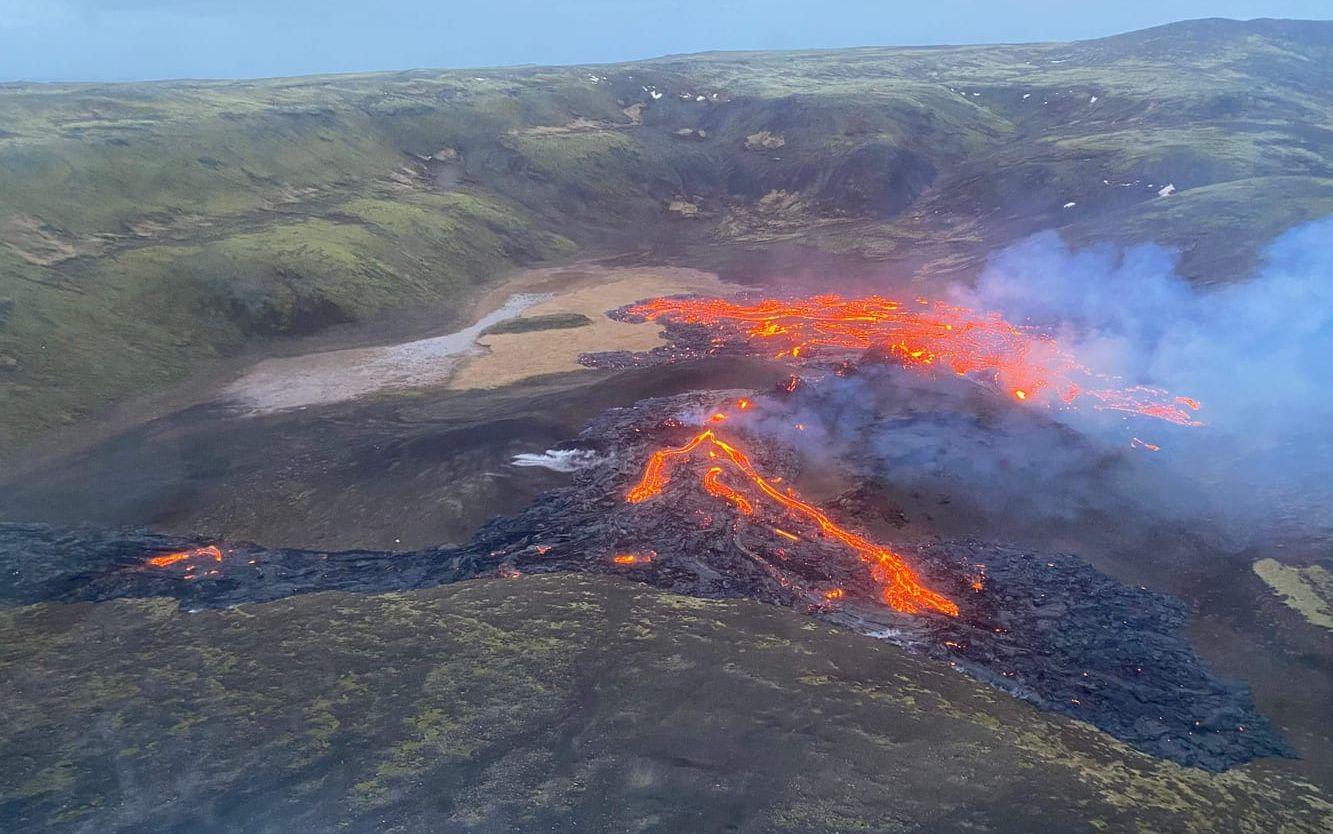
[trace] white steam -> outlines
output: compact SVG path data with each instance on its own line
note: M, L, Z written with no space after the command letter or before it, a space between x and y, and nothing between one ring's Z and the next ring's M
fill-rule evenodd
M1081 412L1064 413L1061 418L1095 439L1121 444L1126 429L1163 446L1162 459L1183 488L1194 491L1217 511L1249 517L1302 517L1320 527L1333 522L1333 217L1288 230L1269 246L1257 274L1248 281L1212 288L1195 288L1175 273L1173 254L1157 246L1141 246L1122 252L1104 247L1073 253L1053 234L1041 234L997 255L974 287L957 289L955 298L972 307L999 311L1011 320L1050 327L1085 365L1122 376L1127 382L1154 385L1201 400L1202 427L1186 429Z
M1120 377L1119 385L1152 385L1202 401L1199 427L1185 427L1138 415L1095 410L1086 398L1067 411L1019 403L954 377L933 378L896 368L866 368L859 377L824 380L791 400L789 409L753 416L754 428L805 448L842 455L902 490L949 494L985 512L1034 521L1095 517L1209 521L1207 528L1247 539L1279 532L1304 534L1333 531L1333 224L1333 217L1292 229L1271 244L1254 278L1222 287L1195 287L1174 273L1174 254L1158 246L1069 250L1055 234L1041 234L997 254L974 286L954 288L953 299L974 309L999 311L1010 321L1038 325L1055 335L1084 366ZM1160 452L1131 445L1133 438L1162 447Z
M512 465L522 467L538 467L568 473L593 465L599 459L592 451L575 449L565 450L554 449L541 453L522 453L514 456L511 461Z

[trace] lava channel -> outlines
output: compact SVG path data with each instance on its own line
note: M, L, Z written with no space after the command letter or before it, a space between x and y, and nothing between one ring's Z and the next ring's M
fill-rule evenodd
M627 493L626 500L634 505L658 496L670 477L669 465L689 459L696 450L705 449L711 465L702 473L701 482L706 492L730 502L742 515L750 516L756 513L754 503L737 489L722 480L726 464L794 520L816 525L822 533L842 543L870 567L872 577L880 588L884 602L899 612L918 614L932 611L950 616L958 616L958 606L948 598L924 586L902 557L891 549L874 543L836 524L824 512L800 498L791 488L781 491L757 471L746 454L731 443L720 439L712 428L700 432L683 445L657 450L649 457L639 481ZM797 535L775 527L774 533L790 540L800 540Z

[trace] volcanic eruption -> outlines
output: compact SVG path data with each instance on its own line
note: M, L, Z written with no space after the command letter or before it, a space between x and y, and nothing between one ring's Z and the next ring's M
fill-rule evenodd
M511 577L567 570L614 574L685 594L714 598L745 597L786 606L842 627L899 643L1045 708L1084 719L1145 750L1212 770L1289 750L1239 686L1214 678L1183 637L1186 609L1170 597L1115 581L1074 555L1030 551L973 538L906 538L891 546L859 526L871 520L855 496L881 475L853 472L853 487L821 508L790 485L808 463L839 459L824 447L828 418L812 408L823 396L870 394L884 380L876 366L897 364L913 374L957 377L999 393L1021 419L1042 421L1032 408L1105 410L1193 427L1199 402L1152 387L1126 385L1083 364L1054 337L1038 329L941 302L902 303L875 296L851 300L828 295L802 299L657 298L609 313L614 319L663 321L666 343L646 354L597 354L582 359L595 366L633 367L705 357L758 357L798 366L769 390L699 391L640 401L604 412L554 454L587 461L568 472L572 484L540 495L521 513L489 520L468 543L408 552L323 552L137 535L95 536L31 526L0 527L0 554L42 552L42 572L30 558L17 563L13 595L24 600L86 600L169 595L194 608L225 606L323 590L374 591L424 587L485 576ZM1135 437L1132 446L1154 452L1155 445ZM912 423L899 421L892 430L912 430ZM774 433L773 421L795 430Z
M934 540L892 548L853 528L864 519L854 502L836 498L823 510L788 485L802 473L801 455L754 423L844 380L832 378L781 382L771 391L696 392L645 400L601 413L568 447L586 451L593 463L570 474L571 484L542 494L518 515L494 517L466 543L407 552L301 550L143 534L51 529L40 525L0 525L0 566L13 578L0 595L14 603L172 596L191 610L265 601L315 591L373 592L427 587L481 577L512 577L562 571L614 574L683 594L709 598L748 598L788 607L840 627L900 643L1020 698L1091 723L1149 752L1201 767L1220 770L1259 755L1284 754L1288 749L1239 686L1215 678L1184 637L1186 609L1175 599L1109 578L1075 555L1030 551L971 538Z
M641 503L659 494L670 476L669 465L686 460L698 449L704 449L708 461L727 464L742 482L754 487L760 496L773 502L795 521L815 528L818 533L840 542L870 567L873 578L882 591L882 600L896 610L911 614L932 611L957 617L959 607L947 598L923 586L901 555L886 547L875 544L835 523L822 511L805 501L791 488L780 489L757 471L747 455L730 442L723 440L711 427L700 432L682 446L656 450L646 463L641 480L627 493L626 500L632 504ZM701 484L708 494L723 498L745 516L754 515L754 504L739 491L722 480L724 466L714 465L704 471ZM797 535L775 526L774 533L791 541L800 540ZM716 412L712 419L718 423L725 413Z

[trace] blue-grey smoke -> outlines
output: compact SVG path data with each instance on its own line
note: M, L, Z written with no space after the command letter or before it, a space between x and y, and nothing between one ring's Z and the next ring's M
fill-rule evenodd
M830 378L794 402L795 414L767 418L758 425L808 446L821 445L874 467L884 479L906 488L953 484L978 507L1036 521L1102 512L1181 520L1207 519L1220 531L1247 536L1333 530L1333 217L1291 229L1271 244L1254 276L1242 283L1196 288L1176 273L1174 253L1157 246L1071 250L1054 232L1038 235L996 254L975 284L954 288L953 299L975 309L999 311L1011 321L1035 324L1051 332L1088 367L1119 376L1124 384L1154 385L1201 400L1200 427L1183 427L1148 418L1092 409L1047 410L1011 403L961 379L926 379L895 368L847 379ZM1162 447L1160 453L1131 446L1133 437Z
M1161 461L1183 489L1194 491L1218 512L1271 520L1304 518L1319 525L1333 523L1333 217L1289 229L1269 246L1255 277L1239 283L1197 289L1175 273L1173 253L1156 246L1141 246L1122 252L1103 247L1074 253L1053 234L1039 235L999 254L974 286L954 293L963 302L1052 329L1088 366L1116 373L1129 382L1154 385L1201 400L1203 426L1185 430L1151 425L1151 421L1089 421L1087 412L1070 412L1060 417L1102 442L1118 440L1116 424L1162 439Z

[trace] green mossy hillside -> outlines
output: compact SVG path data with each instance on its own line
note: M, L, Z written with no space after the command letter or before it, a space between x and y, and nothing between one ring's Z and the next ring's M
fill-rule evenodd
M1068 44L709 54L604 66L403 72L232 82L0 85L0 456L48 428L93 415L125 397L166 387L203 362L259 339L280 338L428 304L449 312L471 291L508 269L588 251L617 250L702 266L748 261L800 268L764 250L833 253L899 272L967 277L995 247L1042 229L1062 229L1074 240L1158 241L1181 249L1184 274L1203 282L1242 278L1261 246L1286 224L1333 211L1333 23L1195 21L1108 39Z
M754 603L682 597L605 577L564 575L473 582L432 590L375 596L329 593L188 614L166 599L32 606L0 611L0 673L7 683L6 720L0 735L0 815L19 831L367 831L773 831L1194 832L1320 832L1330 810L1327 796L1266 761L1218 775L1140 754L1081 723L1047 713L892 645L831 628L792 611Z

